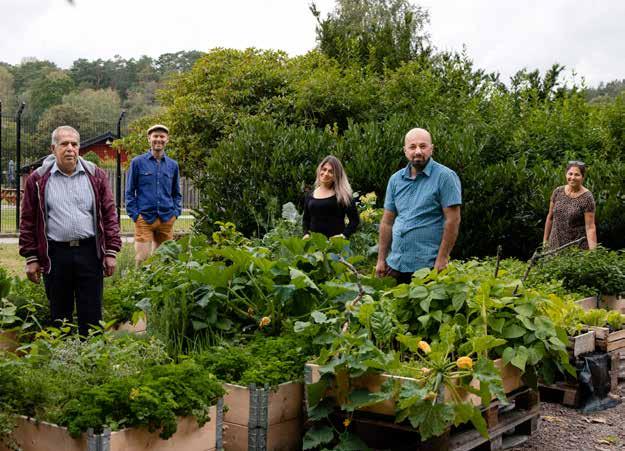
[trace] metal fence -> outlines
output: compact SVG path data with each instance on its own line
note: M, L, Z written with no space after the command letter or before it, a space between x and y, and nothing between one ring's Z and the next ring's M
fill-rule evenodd
M41 164L41 160L50 154L50 141L52 132L58 125L70 125L78 130L83 144L105 135L114 139L123 136L126 132L122 112L117 120L87 120L69 117L45 118L35 118L28 115L28 110L23 103L15 114L10 115L2 112L2 105L0 102L0 233L16 234L19 227L20 203L26 178L30 172ZM118 210L122 232L132 232L134 227L132 222L125 212L125 201L124 196L126 172L122 166L120 158L105 161L102 166L108 175ZM181 178L181 188L183 196L183 212L176 222L175 230L179 232L188 231L194 222L191 210L199 206L199 193L189 179ZM117 152L111 150L111 156L117 156Z

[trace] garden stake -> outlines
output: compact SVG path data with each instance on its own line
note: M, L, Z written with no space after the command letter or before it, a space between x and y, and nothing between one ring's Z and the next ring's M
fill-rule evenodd
M576 244L580 243L586 239L586 237L582 237L578 239L565 244L555 249L546 251L541 253L539 251L540 248L537 248L534 252L530 260L527 268L521 281L522 284L524 284L528 276L531 269L538 260L547 256L552 255L564 249ZM515 288L512 296L515 296L520 285L519 283Z
M356 275L356 282L358 287L359 293L349 304L351 307L355 307L361 300L365 294L365 291L361 283L360 275L357 270L352 264L348 262L341 256L339 256L338 261L345 265L350 271ZM345 333L349 326L349 317L348 315L346 322L343 324L341 333Z
M497 248L496 261L496 265L494 274L494 278L497 278L500 264L501 258L502 249L502 245L498 245Z

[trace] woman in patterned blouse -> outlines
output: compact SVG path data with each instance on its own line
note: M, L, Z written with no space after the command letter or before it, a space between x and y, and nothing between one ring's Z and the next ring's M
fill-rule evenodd
M553 249L583 237L587 238L579 246L584 249L594 249L597 245L597 241L595 221L595 202L592 194L583 184L586 167L582 161L570 161L567 166L566 175L567 184L559 187L554 190L551 197L549 212L546 219L543 242Z

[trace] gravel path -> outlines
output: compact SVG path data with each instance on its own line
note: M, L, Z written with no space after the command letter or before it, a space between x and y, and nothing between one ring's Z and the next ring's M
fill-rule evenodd
M619 389L619 395L623 402L611 409L585 414L573 409L557 404L541 402L541 415L538 432L522 445L511 449L513 451L602 451L625 450L625 384L620 384Z

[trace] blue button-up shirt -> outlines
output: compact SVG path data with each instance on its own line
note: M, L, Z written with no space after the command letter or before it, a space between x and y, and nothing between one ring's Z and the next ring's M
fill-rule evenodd
M386 262L392 268L401 272L413 272L424 267L433 267L441 244L444 225L443 208L462 204L460 180L455 172L430 158L424 169L415 178L411 178L411 164L391 175L387 187L384 208L396 214L392 230L392 239L391 250Z
M160 161L153 156L150 150L145 153L132 159L127 177L125 196L127 213L135 222L140 214L147 223L153 223L158 217L163 221L168 221L173 216L180 216L182 209L182 195L180 189L179 167L176 161L164 155Z

